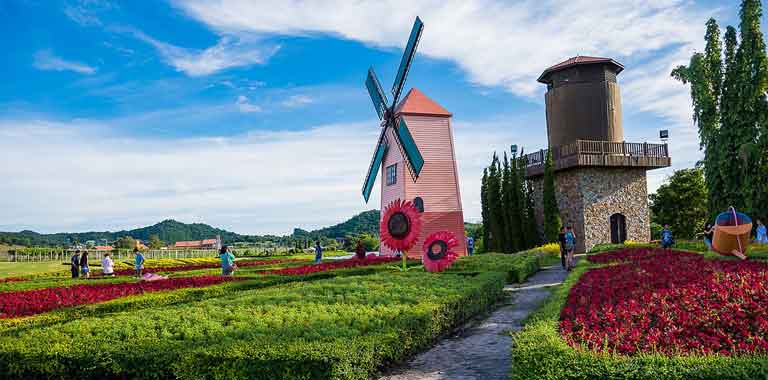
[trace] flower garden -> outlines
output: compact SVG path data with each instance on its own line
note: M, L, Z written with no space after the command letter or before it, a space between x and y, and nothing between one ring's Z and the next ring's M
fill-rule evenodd
M512 378L581 379L609 378L614 379L750 379L765 378L768 368L768 262L754 259L743 261L687 251L664 250L656 248L625 248L588 256L540 309L530 317L524 329L514 335Z
M467 319L490 308L500 298L507 279L523 279L537 270L545 257L539 250L513 255L485 255L459 259L447 272L430 273L418 268L418 261L406 263L415 270L397 271L392 269L393 258L373 257L325 261L317 266L307 257L273 260L240 260L234 277L222 277L214 260L190 262L147 260L147 268L169 279L142 283L128 275L75 280L52 275L37 274L0 283L0 372L11 378L44 379L167 379L368 379L380 369L418 352Z

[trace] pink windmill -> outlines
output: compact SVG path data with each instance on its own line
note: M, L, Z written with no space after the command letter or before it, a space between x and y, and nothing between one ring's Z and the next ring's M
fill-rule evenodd
M369 200L378 172L382 171L381 196L381 210L395 199L413 202L422 213L421 218L423 226L414 247L419 247L430 234L440 231L452 232L458 239L459 244L453 251L460 255L466 255L464 226L451 124L451 113L414 87L409 91L402 102L398 102L423 29L423 24L417 16L392 88L393 102L388 106L388 100L372 68L368 72L368 76L365 84L381 122L381 131L362 191L365 202ZM410 257L419 257L423 254L419 248L412 248L405 253ZM381 253L388 256L395 253L382 244Z

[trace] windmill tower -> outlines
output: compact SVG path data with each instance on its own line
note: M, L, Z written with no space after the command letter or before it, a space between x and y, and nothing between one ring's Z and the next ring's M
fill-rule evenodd
M363 187L363 196L367 202L379 171L381 171L381 207L382 211L391 201L398 199L412 201L422 212L423 227L419 239L411 250L405 253L410 257L422 256L421 244L429 234L439 231L450 231L458 238L459 244L455 251L462 256L466 254L464 226L451 124L451 113L417 89L411 89L400 104L398 101L424 25L417 16L392 89L394 98L390 107L373 69L369 69L366 85L380 119L382 130ZM387 255L395 254L382 244L380 253Z

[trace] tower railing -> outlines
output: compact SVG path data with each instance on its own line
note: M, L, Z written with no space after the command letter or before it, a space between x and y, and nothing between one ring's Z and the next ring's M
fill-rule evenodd
M616 142L608 141L576 140L574 143L552 148L553 163L555 170L561 170L569 168L582 166L625 167L644 167L649 169L667 167L671 164L667 144ZM526 164L526 176L531 177L542 175L548 150L543 149L524 156Z

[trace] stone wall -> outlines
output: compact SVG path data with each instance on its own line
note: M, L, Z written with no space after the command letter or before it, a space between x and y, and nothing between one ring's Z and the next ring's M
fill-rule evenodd
M611 242L610 221L611 214L619 213L625 215L627 240L646 242L650 239L650 219L647 198L646 171L642 168L598 168L593 167L571 169L556 173L556 195L563 225L573 227L578 239L577 252L584 252L598 244ZM540 231L543 235L543 176L531 179L535 192L536 220Z

